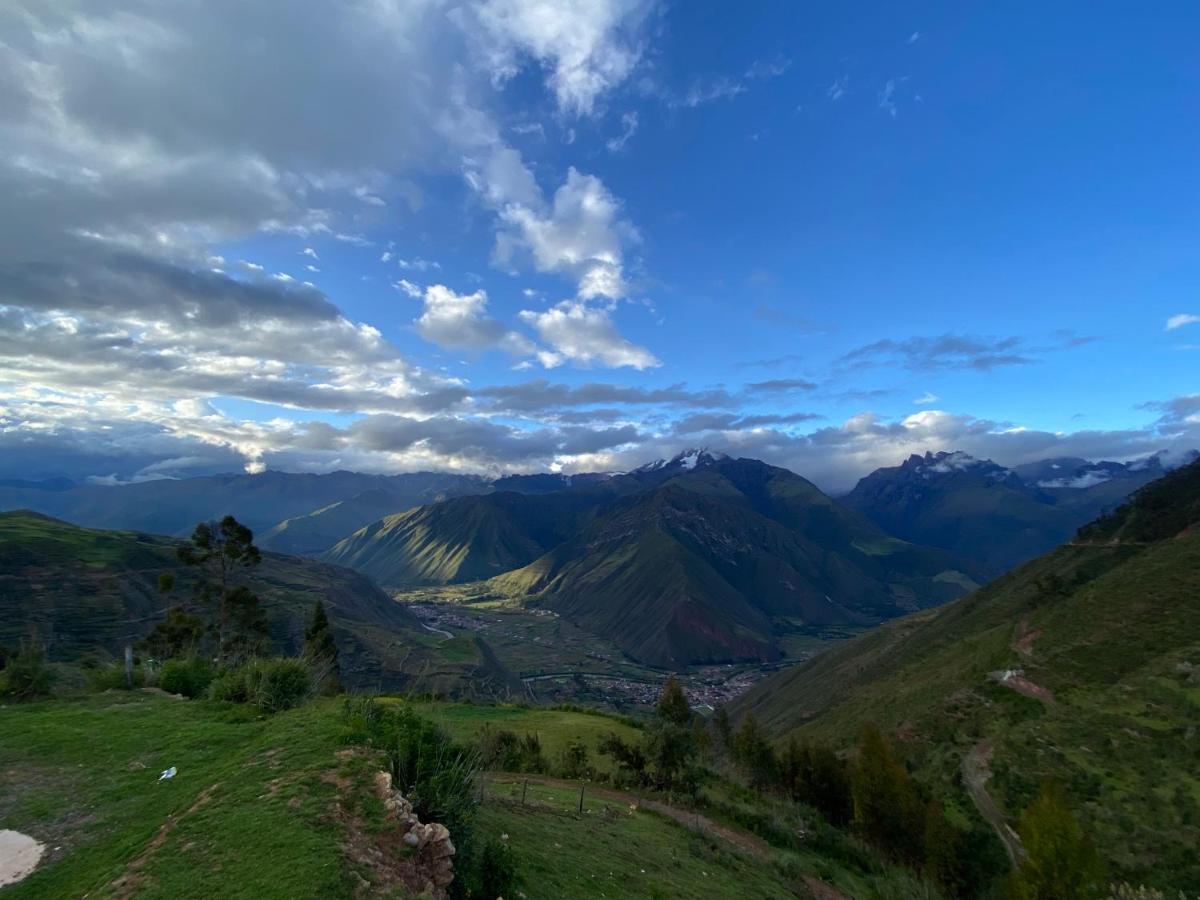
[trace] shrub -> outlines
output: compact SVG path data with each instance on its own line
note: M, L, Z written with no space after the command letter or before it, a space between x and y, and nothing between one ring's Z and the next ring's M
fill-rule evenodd
M517 868L511 848L504 838L498 839L493 837L488 839L476 848L468 862L468 870L466 877L469 896L489 899L516 896Z
M548 768L539 737L535 734L527 734L521 737L511 730L494 728L488 723L479 731L475 745L482 765L490 770L510 772L545 773Z
M349 742L370 744L384 754L395 785L413 805L415 813L425 822L440 822L449 829L457 845L467 844L475 811L473 788L479 769L479 758L476 752L456 743L441 729L406 706L385 706L371 699L347 701L346 710L347 729L344 737Z
M312 676L307 666L301 660L282 658L256 661L248 665L252 700L263 712L271 714L301 705L311 698L313 690Z
M242 670L226 670L217 675L210 684L208 692L208 698L213 700L234 703L249 703L250 699L247 682Z
M159 678L159 687L168 693L181 695L192 699L204 696L213 678L212 665L206 660L195 657L169 660L163 665Z
M560 777L569 779L588 778L593 776L594 772L589 762L589 755L587 746L582 741L574 740L560 753L559 770Z
M208 698L219 701L255 704L263 713L272 714L301 705L311 698L314 688L311 672L301 660L285 658L253 660L238 668L225 670L214 678L208 688Z
M46 664L42 647L36 640L31 640L23 645L19 653L9 660L5 669L6 681L6 693L19 701L29 701L49 696L54 679L54 674Z

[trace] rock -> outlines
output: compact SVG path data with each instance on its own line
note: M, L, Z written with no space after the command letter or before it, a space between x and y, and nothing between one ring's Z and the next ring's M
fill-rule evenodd
M394 787L390 773L381 771L375 776L374 785L389 817L393 819L401 834L401 841L409 852L401 859L392 861L392 867L408 892L438 900L446 900L446 888L454 881L453 858L456 851L447 828L442 823L421 823L408 800Z

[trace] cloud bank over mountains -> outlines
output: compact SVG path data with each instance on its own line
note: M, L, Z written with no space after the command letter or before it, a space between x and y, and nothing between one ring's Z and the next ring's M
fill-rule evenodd
M701 442L783 464L832 485L912 451L956 447L1009 464L1048 454L1125 457L1197 440L1195 397L1161 401L1144 430L1052 434L932 409L889 421L869 413L822 427L818 397L835 372L735 386L682 384L668 374L638 386L604 380L609 372L652 376L672 361L622 332L621 320L641 291L632 286L644 237L619 196L579 158L558 168L537 163L506 139L526 111L511 108L517 85L534 81L563 132L597 121L647 62L662 11L654 2L366 0L327 7L261 2L230 8L200 0L146 3L18 4L0 13L0 194L7 199L0 221L0 477L166 477L243 468L505 471L615 469ZM396 296L414 304L405 325L434 349L475 357L496 352L520 372L588 370L575 384L516 373L510 383L477 382L399 348L382 322L358 320L334 291L223 253L222 248L259 237L292 238L310 276L322 272L322 241L372 248L397 209L421 210L433 195L427 185L449 179L462 186L461 204L491 232L491 263L499 270L556 278L559 296L501 319L483 288L425 258L401 259ZM875 341L842 357L842 367L989 370L1032 363L1042 351L1022 339L946 335ZM639 119L622 112L619 148L625 154Z

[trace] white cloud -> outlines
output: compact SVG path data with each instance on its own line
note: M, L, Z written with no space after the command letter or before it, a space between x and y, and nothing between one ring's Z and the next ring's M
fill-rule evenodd
M826 92L829 100L834 101L840 100L847 93L849 77L848 75L843 75L835 79Z
M393 287L401 291L410 297L416 299L421 298L424 292L420 286L406 279L401 278L393 284Z
M936 395L928 391L913 400L914 405L928 405L939 402L940 398Z
M611 152L620 152L637 131L638 127L638 114L634 111L623 114L621 118L622 126L622 133L606 142L607 149Z
M443 267L437 262L417 257L412 259L407 259L401 258L396 261L400 269L425 272L432 270L439 270Z
M549 206L523 182L517 185L518 193L493 182L485 190L489 199L498 204L497 214L502 226L497 235L495 258L502 265L509 264L518 252L528 252L537 271L566 273L577 280L579 298L586 299L601 297L620 300L628 293L623 272L623 245L638 240L637 231L621 214L620 204L597 177L583 174L571 166L566 180L555 193Z
M918 31L914 31L910 36L907 41L908 44L915 44L920 38L922 34Z
M894 97L897 84L897 79L889 79L885 84L878 97L878 105L880 109L888 113L893 119L897 117L897 108Z
M516 355L530 356L535 349L531 341L505 328L503 324L487 315L487 294L482 289L469 294L458 294L442 284L428 286L424 293L424 312L414 323L419 334L427 340L447 349L483 350L497 347Z
M554 94L560 111L576 115L591 115L598 98L627 78L643 53L638 30L655 3L651 0L487 0L458 14L460 20L475 39L494 81L502 83L517 73L521 55L533 57L547 72L547 85Z
M598 364L613 367L632 367L640 370L660 366L660 362L650 351L632 343L619 334L607 310L594 308L580 301L565 301L546 311L522 311L520 318L534 327L542 341L549 345L552 350L539 353L539 361L549 369L567 360L586 365Z
M1190 314L1177 314L1168 318L1166 322L1165 330L1172 330L1192 324L1200 323L1200 315Z
M319 259L318 255L315 249L311 247L305 247L301 252L302 255L307 256L315 260Z

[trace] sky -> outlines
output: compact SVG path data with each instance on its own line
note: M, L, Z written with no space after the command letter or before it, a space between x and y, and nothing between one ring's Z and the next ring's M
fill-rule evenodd
M832 491L915 452L959 449L1009 465L1054 456L1123 459L1200 447L1199 65L1194 51L1200 12L1193 4L1063 3L716 3L697 0L367 0L324 3L105 2L7 3L0 21L0 477L129 481L235 471L617 471L697 445L787 466Z

